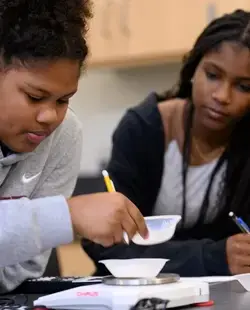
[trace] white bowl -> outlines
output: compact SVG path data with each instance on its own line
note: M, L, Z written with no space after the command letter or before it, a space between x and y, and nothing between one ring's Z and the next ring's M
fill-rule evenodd
M177 215L164 215L162 216L152 216L146 217L144 218L146 222L147 228L148 226L149 235L148 239L144 239L137 233L132 239L132 240L135 244L142 245L152 245L162 243L167 241L171 239L175 233L176 227L180 220L181 220L181 216ZM128 238L127 234L124 234L124 238L127 243L128 243Z
M115 259L101 260L98 262L104 264L113 276L117 278L153 278L157 276L160 272L164 266L168 259L160 259L156 258L154 259Z

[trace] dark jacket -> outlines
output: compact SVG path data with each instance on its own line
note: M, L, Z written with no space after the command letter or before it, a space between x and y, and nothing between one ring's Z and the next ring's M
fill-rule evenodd
M129 109L119 124L113 135L113 145L111 159L107 168L114 183L117 191L121 192L134 202L144 216L151 216L161 184L164 163L165 141L163 126L160 114L157 107L160 100L156 93L151 93L144 102L134 108ZM134 244L128 245L122 244L106 248L83 239L82 245L84 249L97 265L97 274L106 274L107 270L100 264L99 265L97 260L115 258L166 258L171 260L164 267L163 272L174 272L184 276L199 276L222 275L229 275L225 249L227 237L239 232L234 223L225 214L222 216L218 215L212 224L203 225L189 229L181 230L176 233L173 239L165 243L152 246L139 246Z

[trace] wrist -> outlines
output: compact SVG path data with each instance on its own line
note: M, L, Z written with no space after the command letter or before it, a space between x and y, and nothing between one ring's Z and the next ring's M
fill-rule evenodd
M73 231L74 239L77 238L78 238L78 234L76 225L75 220L74 209L73 198L69 198L66 200L68 205L71 221L72 229Z
M81 217L81 213L78 208L82 209L82 205L84 204L83 198L81 195L81 205L78 204L80 203L76 203L77 199L80 199L76 197L78 196L74 197L72 197L67 199L67 202L71 219L73 233L74 235L74 239L80 239L83 237L82 234L82 223L81 219L79 222L79 220Z

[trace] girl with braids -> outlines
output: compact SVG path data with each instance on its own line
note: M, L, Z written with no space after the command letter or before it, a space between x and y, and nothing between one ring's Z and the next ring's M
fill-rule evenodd
M80 166L82 138L81 127L74 113L68 109L70 99L77 90L81 69L84 64L88 51L85 39L88 19L90 15L90 0L0 0L0 170L0 293L12 290L28 278L43 276L52 248L73 241L73 230L79 235L106 246L123 240L123 229L132 237L138 229L142 236L146 236L147 230L143 217L137 208L124 195L117 193L113 195L106 193L70 197L74 189Z
M105 249L91 242L83 243L83 247L96 263L100 259L115 258L154 257L171 259L164 267L163 272L175 272L183 276L205 276L250 273L250 235L242 234L227 215L232 210L250 224L250 144L249 140L250 122L250 13L239 9L231 14L227 14L211 22L200 35L183 64L178 85L163 95L152 93L139 106L129 109L114 132L112 154L107 168L115 184L116 188L134 202L144 216L168 214L182 214L182 221L173 239L165 243L147 247L135 245L118 245ZM107 272L100 264L98 268L99 275Z

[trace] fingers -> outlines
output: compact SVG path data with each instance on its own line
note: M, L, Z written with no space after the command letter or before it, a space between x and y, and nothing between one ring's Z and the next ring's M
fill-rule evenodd
M129 201L128 201L127 205L127 209L130 216L133 221L136 228L136 230L143 238L147 238L148 234L148 230L143 216L137 207Z
M239 255L235 255L233 260L233 264L243 267L248 267L250 271L250 256L244 256L237 254Z
M250 258L250 244L245 236L239 235L235 236L231 239L232 240L230 248L230 252L235 253L242 256L249 256L249 260ZM250 263L249 264L250 266Z
M227 253L228 266L232 274L235 274L250 273L250 247L249 236L246 234L237 234L239 235L235 235L228 238L226 251Z
M117 227L113 234L113 242L114 244L118 244L123 242L123 230L122 225L121 225L117 226Z
M108 206L97 213L96 214L97 219L94 223L96 229L92 229L90 225L85 225L87 226L85 236L92 240L96 243L100 244L105 247L109 247L115 244L122 243L124 242L124 233L125 231L130 241L137 232L144 238L147 237L148 231L143 217L141 213L135 206L132 202L123 195L116 192L111 194L106 195L107 202L104 198L104 202ZM102 198L101 200L99 196L95 196L97 201L96 205L103 203ZM90 207L87 211L90 212L95 213Z
M237 269L237 271L233 273L235 275L239 274L243 274L250 273L250 267L244 266L238 266Z
M235 254L231 263L231 269L232 269L234 274L250 273L250 257L248 256L236 255Z
M103 237L95 238L93 241L96 243L101 245L105 247L110 247L115 244L118 244L123 242L123 230L121 225L119 224L117 224L112 230L109 235L107 235Z
M240 234L236 235L236 236L235 240L238 241L242 242L247 243L250 245L250 234Z
M127 233L129 241L130 240L131 240L137 232L137 226L134 221L128 213L127 216L125 216L122 222L122 226L123 230Z
M114 240L113 237L106 237L104 238L94 238L93 241L94 243L102 245L104 247L109 247L113 245L114 244Z
M230 237L232 238L233 242L244 243L248 243L250 246L250 234L243 233L239 233L241 234L238 234Z
M232 247L233 251L240 255L248 256L250 261L250 244L246 243L237 243L237 242L232 245ZM250 262L249 260L249 264L250 266Z

